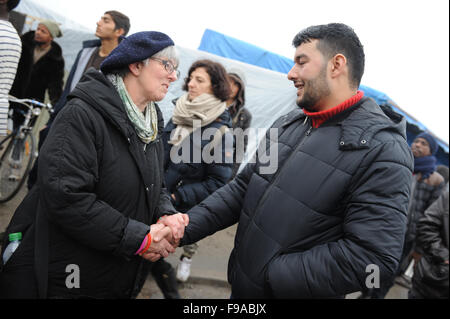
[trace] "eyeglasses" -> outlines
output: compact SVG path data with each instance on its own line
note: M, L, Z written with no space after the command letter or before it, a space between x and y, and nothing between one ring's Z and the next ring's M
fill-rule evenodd
M180 74L180 71L176 69L174 65L168 60L164 60L159 58L152 57L149 59L151 59L161 62L165 69L169 74L172 74L175 70L177 78L179 78Z

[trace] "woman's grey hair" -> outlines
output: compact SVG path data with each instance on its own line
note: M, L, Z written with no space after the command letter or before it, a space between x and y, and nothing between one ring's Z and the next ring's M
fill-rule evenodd
M153 55L152 57L159 58L165 58L169 60L174 62L175 65L174 66L178 67L179 63L179 56L178 51L175 46L169 46Z
M158 52L152 56L142 61L141 62L148 66L149 60L152 57L156 58L167 59L174 62L174 66L178 68L179 62L179 56L178 51L175 46L169 46ZM108 71L106 74L116 74L123 78L130 72L128 65L119 69L113 70Z

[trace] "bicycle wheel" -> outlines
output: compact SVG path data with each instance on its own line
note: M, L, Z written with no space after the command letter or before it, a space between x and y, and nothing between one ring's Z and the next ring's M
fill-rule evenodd
M34 138L30 133L26 133L24 138L20 138L19 136L13 136L1 156L0 161L0 203L6 202L13 198L21 188L25 181L31 168L33 160L35 156L35 142Z

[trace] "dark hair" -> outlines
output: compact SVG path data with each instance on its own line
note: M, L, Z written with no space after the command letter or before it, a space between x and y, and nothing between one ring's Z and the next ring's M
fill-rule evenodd
M364 72L365 56L362 44L353 29L346 25L341 23L331 23L326 25L321 25L311 26L301 31L294 37L293 42L294 47L297 47L304 43L310 42L315 39L319 40L316 48L329 60L337 54L342 54L347 58L349 69L350 84L358 88Z
M189 84L191 74L198 68L204 67L210 78L213 92L214 96L222 101L228 100L230 93L230 86L228 81L228 77L227 73L225 69L221 64L207 59L202 59L204 60L199 60L193 63L189 70L183 86L183 90L188 91L188 82Z
M124 31L123 37L127 35L130 28L130 22L129 18L125 15L117 11L113 10L105 12L105 14L109 14L112 18L115 24L115 30L122 28Z
M243 81L239 76L238 74L230 72L228 75L229 77L239 88L238 92L235 98L235 102L229 109L231 116L234 117L244 105L245 103L245 86Z
M17 7L20 2L20 0L9 0L7 3L7 8L8 12L13 10L13 9Z

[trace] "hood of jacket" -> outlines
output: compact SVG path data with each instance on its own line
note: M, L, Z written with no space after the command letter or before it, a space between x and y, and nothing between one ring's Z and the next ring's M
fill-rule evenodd
M363 97L358 103L343 112L338 114L322 124L322 126L335 125L341 126L341 137L339 147L341 150L360 149L369 148L373 137L379 132L383 130L387 130L395 132L399 134L406 140L406 120L403 116L393 111L389 106L380 106L371 98ZM305 121L307 116L301 109L298 108L284 117L282 126L286 126L295 121Z
M85 73L73 91L69 94L68 99L79 98L91 106L118 129L126 138L130 138L132 134L135 134L133 126L126 113L125 107L117 91L111 82L98 70L91 69ZM158 115L158 132L162 132L165 124L158 106L155 103Z

